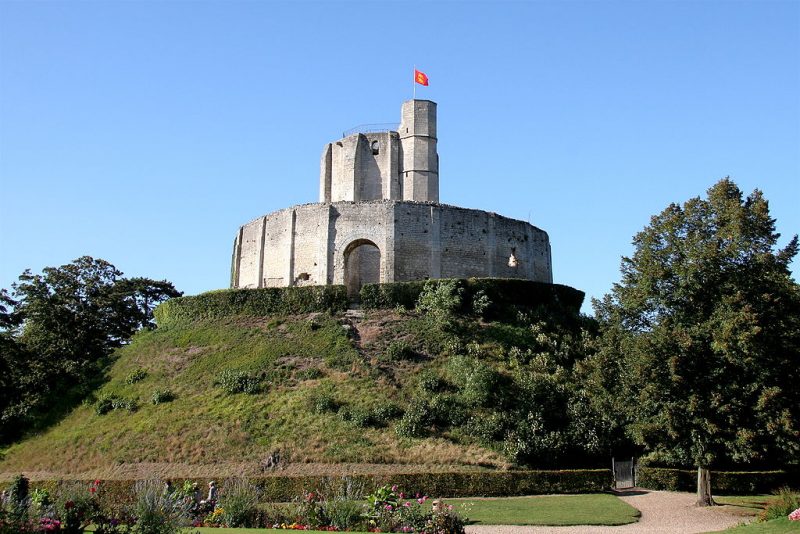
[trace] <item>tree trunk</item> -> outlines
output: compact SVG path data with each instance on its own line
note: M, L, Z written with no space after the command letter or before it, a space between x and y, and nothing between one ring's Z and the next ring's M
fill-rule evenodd
M701 507L710 506L715 506L716 504L712 497L711 490L711 481L709 468L700 466L698 467L697 486L697 498L696 505Z

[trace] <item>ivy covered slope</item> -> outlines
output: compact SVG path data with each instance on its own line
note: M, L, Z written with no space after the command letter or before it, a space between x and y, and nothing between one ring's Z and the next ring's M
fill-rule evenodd
M582 361L592 352L593 322L577 314L582 293L566 288L522 302L519 290L502 302L501 282L444 280L422 284L365 287L362 295L365 308L362 317L344 312L336 289L317 299L321 312L285 308L266 314L255 305L237 308L234 303L258 301L258 292L226 291L168 301L157 314L161 327L138 332L128 345L118 349L106 381L89 399L53 427L4 449L0 477L23 471L42 478L79 474L109 478L148 474L179 477L259 473L266 459L278 451L284 474L338 473L347 470L408 470L602 466L615 439L604 416L593 412L581 385ZM397 304L410 301L414 308Z

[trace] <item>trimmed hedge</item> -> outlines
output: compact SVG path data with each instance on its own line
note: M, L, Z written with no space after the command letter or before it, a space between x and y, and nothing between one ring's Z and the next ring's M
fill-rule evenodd
M216 318L231 316L262 316L274 314L296 314L316 312L341 311L347 309L348 301L345 285L331 285L329 286L311 286L276 288L218 290L197 295L170 299L158 306L154 311L155 319L159 327L182 325L201 319Z
M800 473L792 471L776 470L772 471L711 471L711 486L714 493L719 494L747 494L768 493L785 486L800 488ZM639 487L656 490L681 491L695 491L697 486L697 471L669 468L662 468L642 466L637 468L636 482Z
M446 497L450 498L479 496L496 497L561 493L595 493L607 490L612 485L612 472L608 469L587 470L454 472L371 475L348 475L347 479L364 484L365 490L370 491L382 485L398 484L404 491L414 494L418 492L434 497ZM302 495L304 491L335 487L346 482L342 476L276 476L251 477L249 480L261 489L261 502L287 502ZM132 501L132 491L135 480L102 481L101 496L109 502L121 504ZM32 488L47 488L52 492L58 483L54 481L31 482ZM208 479L188 479L199 484L201 491L207 487ZM181 487L185 479L170 479L175 487ZM225 479L215 478L218 487L224 487ZM87 489L91 481L86 482Z
M568 286L518 279L480 278L458 279L464 291L464 307L468 308L474 295L482 290L492 303L490 310L494 316L505 313L509 307L516 306L531 308L542 307L550 309L560 309L570 314L578 314L586 293ZM365 284L360 291L361 304L365 308L379 309L393 308L399 305L409 309L413 309L427 281L400 282L381 284ZM446 278L432 281L437 283L444 282Z

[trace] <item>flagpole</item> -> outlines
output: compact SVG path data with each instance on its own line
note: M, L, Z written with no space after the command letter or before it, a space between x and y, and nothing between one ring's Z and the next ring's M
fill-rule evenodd
M413 97L411 98L415 100L416 86L416 67L414 63L414 74L412 77L413 93Z

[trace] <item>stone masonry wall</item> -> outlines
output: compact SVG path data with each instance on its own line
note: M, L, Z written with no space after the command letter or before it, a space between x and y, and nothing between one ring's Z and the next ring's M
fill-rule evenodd
M483 211L429 203L378 200L358 203L346 202L310 204L293 207L266 215L241 227L233 246L232 287L268 287L294 285L348 284L348 269L352 278L375 280L374 268L379 268L378 279L382 282L416 280L429 278L494 277L522 278L552 283L549 239L545 232L527 223ZM353 250L365 257L347 259ZM375 249L361 245L374 245ZM352 273L355 268L363 272Z

